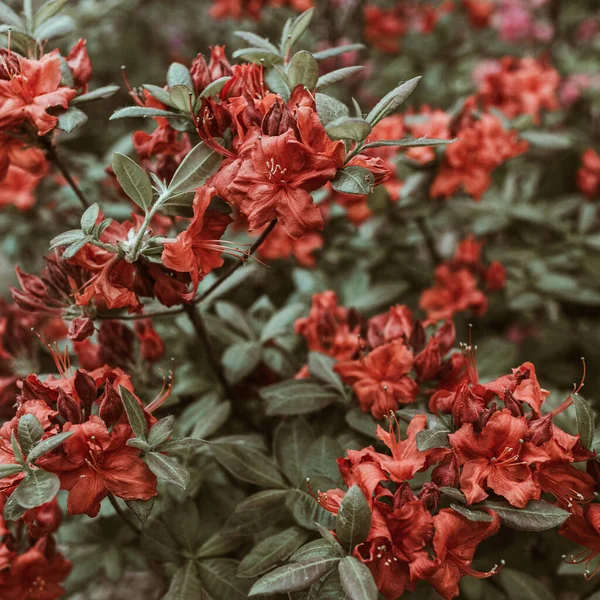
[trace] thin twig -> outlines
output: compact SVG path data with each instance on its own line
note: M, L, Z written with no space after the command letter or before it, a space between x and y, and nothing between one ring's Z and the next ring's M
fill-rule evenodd
M49 139L42 137L41 142L43 148L48 158L58 169L64 177L80 201L85 210L91 205L90 204L81 190L71 175L66 165L58 155L52 143Z
M432 233L426 220L424 217L417 217L416 223L426 243L431 261L436 266L443 262L443 258L436 247Z
M108 493L108 498L116 513L138 537L142 531L132 523L123 511L119 505L116 499L112 493Z

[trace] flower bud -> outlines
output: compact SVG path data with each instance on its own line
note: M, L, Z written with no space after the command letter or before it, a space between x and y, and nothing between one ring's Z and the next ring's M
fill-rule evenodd
M434 379L441 365L441 360L439 344L435 338L431 338L424 350L418 354L414 361L414 367L418 377L420 380L425 381Z
M75 424L80 424L83 420L82 412L80 403L75 398L68 394L61 388L58 388L58 394L57 409L60 416L68 422Z
M164 343L154 328L150 320L140 320L135 323L134 330L140 342L140 349L142 357L145 360L152 363L156 362L162 358L165 351L165 347Z
M85 93L87 90L87 85L91 78L92 74L92 65L86 49L86 40L80 39L71 50L67 57L66 61L73 75L74 81L74 87L77 89L82 88Z
M529 421L529 430L527 436L527 440L537 446L538 446L548 441L552 438L552 414L549 414L541 418Z
M90 318L84 317L77 317L70 322L67 338L77 342L81 342L93 334L94 330L94 323Z
M118 421L124 411L121 396L111 384L107 382L103 393L100 399L99 415L108 427Z
M211 82L208 66L204 57L200 52L193 60L190 68L190 72L194 85L194 90L196 95L199 95Z
M511 415L515 417L519 417L524 416L524 411L521 402L515 399L514 395L508 390L506 390L503 397L503 401L506 407L511 413Z
M96 399L97 391L95 382L93 378L83 370L79 369L76 371L74 383L75 390L81 401L88 417L91 413L91 408Z
M432 472L431 477L432 481L439 487L455 487L458 485L459 477L459 470L455 452L451 450Z
M424 484L422 489L417 496L425 509L431 512L435 511L439 505L440 501L440 492L438 486L434 483L428 482Z

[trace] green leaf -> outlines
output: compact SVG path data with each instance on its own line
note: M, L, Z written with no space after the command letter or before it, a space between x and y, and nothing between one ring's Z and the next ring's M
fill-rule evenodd
M581 441L582 446L588 449L592 447L595 425L595 420L593 410L588 402L578 394L574 393L572 397L576 412L577 426Z
M308 380L290 380L264 387L260 391L260 396L267 403L266 412L267 416L297 415L311 413L322 409L340 399L339 393L327 389L315 382Z
M188 116L195 103L195 99L189 87L185 85L175 85L169 88L169 96L170 104Z
M275 431L274 438L274 454L276 461L290 481L295 485L299 485L303 480L305 475L302 469L303 461L307 451L314 440L314 435L311 428L305 420L301 418L282 421Z
M74 31L76 26L76 22L71 16L65 15L58 15L48 19L35 29L34 34L35 39L42 41L48 40L66 35Z
M18 420L18 431L17 436L20 447L24 455L27 456L32 449L43 436L44 434L44 429L38 419L32 414L25 414Z
M221 156L216 152L201 142L192 149L186 156L181 163L173 176L168 188L169 194L180 193L193 190L202 185L214 172L218 166L221 160Z
M217 397L213 397L200 401L211 409L203 411L201 417L192 430L191 437L197 439L205 439L218 431L227 421L231 413L232 403L228 401L220 401Z
M143 524L146 522L150 515L155 502L155 498L151 498L145 501L141 500L126 500L125 502L128 507L135 515L139 521Z
M399 107L404 101L414 90L422 77L419 76L404 82L390 92L379 101L375 107L371 110L366 119L373 127L376 124Z
M60 234L51 240L50 250L58 247L70 245L81 240L81 239L85 238L85 234L79 229L74 230L70 230Z
M311 8L298 16L291 24L288 33L286 41L286 48L292 48L295 44L305 32L311 23L314 13L314 8Z
M61 11L64 6L70 1L68 0L49 0L42 5L37 11L34 16L33 25L34 30L38 28L41 24ZM0 6L0 19L2 15Z
M423 431L418 432L416 438L417 447L419 451L424 451L432 448L443 447L450 447L448 435L452 432L446 429L428 429Z
M308 366L310 373L314 378L327 385L331 386L338 391L342 397L345 393L344 385L339 375L335 372L333 368L337 361L331 357L321 353L312 351L308 355Z
M29 453L27 456L27 463L34 463L37 459L58 447L73 434L73 431L59 433L47 438L38 443Z
M356 117L341 117L327 124L325 129L329 137L333 140L345 140L362 141L368 136L371 131L371 125L364 119Z
M334 190L341 193L350 194L365 195L369 194L373 191L375 182L374 176L372 172L364 167L356 166L348 166L338 170L335 177L331 183Z
M0 479L14 475L23 471L23 466L19 464L0 464Z
M74 106L58 115L58 121L57 128L69 134L86 123L88 119L87 115L82 111Z
M7 498L2 515L5 521L11 521L15 522L20 520L26 511L27 509L19 505L16 498L16 496L13 492L13 494Z
M572 141L567 135L563 134L553 133L535 130L521 132L520 137L536 147L546 150L552 150L552 151L569 149L572 145Z
M244 536L264 531L265 523L274 526L287 515L285 503L288 494L287 490L278 489L276 490L265 490L252 495L238 505L227 521L223 529L223 536Z
M273 536L267 538L258 543L244 558L239 566L238 573L238 577L256 577L263 574L278 563L283 561L291 556L308 538L311 533L297 526L293 526Z
M316 106L318 115L323 125L325 126L329 123L345 117L349 117L349 111L345 104L334 98L325 94L317 93L315 97Z
M278 311L272 316L264 327L261 334L260 340L263 343L283 335L287 335L293 332L293 324L298 317L302 315L305 310L304 305L296 303L288 306Z
M146 440L147 432L147 423L144 411L142 407L134 395L129 390L122 386L119 386L120 393L129 423L135 436L143 440Z
M331 48L321 51L314 53L313 56L318 60L324 60L335 57L348 52L358 51L363 49L366 47L362 44L358 43L354 43L352 44L344 45Z
M260 363L262 356L262 347L258 342L250 341L242 341L231 346L226 350L221 359L224 369L225 376L230 383L235 384L240 382L253 372Z
M312 496L299 490L290 490L286 500L286 504L290 510L294 520L297 524L306 529L317 531L317 523L329 528L333 528L335 521L335 517L329 512L322 508Z
M25 458L20 448L13 429L10 434L10 441L12 450L15 457L15 460L25 468L26 467Z
M162 444L158 449L162 452L167 452L186 451L196 449L206 444L205 441L188 437L189 438L182 438L170 440Z
M149 452L144 456L144 460L150 469L159 479L177 486L185 490L190 482L190 475L187 469L178 462L175 458L156 452Z
M302 50L295 54L290 61L287 71L288 80L292 89L299 85L304 86L310 90L314 89L319 79L319 67L317 62L310 52Z
M249 595L250 597L262 594L269 594L290 592L306 588L313 584L334 568L340 560L339 556L334 558L323 558L312 561L295 562L276 569L264 576L255 583L251 589Z
M222 556L227 554L239 547L242 542L240 538L224 535L223 531L219 531L207 540L195 551L194 556L199 559L202 558L212 558Z
M109 120L113 120L122 118L139 117L145 118L150 117L179 118L181 118L181 115L168 111L160 109L149 108L138 106L131 106L119 109L112 114Z
M217 461L236 478L266 488L285 488L286 484L277 467L271 462L267 456L251 447L228 443L220 443L214 442L211 446L212 453Z
M450 144L458 140L459 138L449 140L423 137L421 138L408 138L389 140L379 140L371 142L363 146L361 150L379 147L413 147L436 146L441 146Z
M166 106L171 106L169 96L169 92L163 88L155 85L149 84L144 84L143 88L151 94L151 95L162 103L168 105Z
M462 516L470 521L477 522L493 522L494 518L492 516L485 512L477 510L473 510L465 506L452 503L451 502L450 507Z
M148 443L152 449L154 449L164 443L171 434L173 432L175 419L173 415L165 417L154 424L150 430L148 437Z
M347 595L348 600L378 600L378 591L377 586L369 569L361 562L352 556L347 556L340 561L339 566L339 573L341 584Z
M318 78L316 85L316 89L321 89L326 86L331 85L351 76L365 68L362 66L351 66L338 69L330 72Z
M234 31L233 34L238 37L244 40L250 44L254 47L261 48L269 51L275 54L279 54L279 49L267 39L260 36L254 33L245 31Z
M295 562L302 562L313 561L321 559L340 558L344 555L343 549L341 553L325 539L317 539L303 546L299 549L291 556L290 561Z
M100 209L98 203L94 203L85 210L81 217L80 222L81 227L83 232L87 235L91 235L93 231L97 221L99 215Z
M347 412L345 416L346 423L356 431L373 438L377 438L377 421L369 414L364 413L357 407Z
M56 495L60 487L60 479L55 474L41 470L36 470L30 472L21 482L14 492L15 498L19 505L27 509L35 508L44 504L52 500Z
M251 62L259 63L267 67L283 62L282 57L278 54L262 48L249 47L236 50L232 55L233 59L241 58L246 61Z
M4 2L0 2L0 23L15 27L21 30L26 30L26 25L23 19L11 8L6 4Z
M100 99L104 99L108 98L112 96L120 90L120 86L116 85L108 85L96 89L92 91L80 95L74 98L70 101L70 105L74 105L94 101Z
M79 240L75 242L66 248L60 257L64 260L74 257L91 239L88 235Z
M508 527L521 531L538 532L560 526L564 521L570 517L570 513L556 506L540 500L531 500L525 508L517 508L511 505L506 501L487 500L480 505L496 512L502 521L502 523Z
M179 567L172 579L168 591L162 600L197 600L202 597L203 593L201 585L198 577L196 565L191 561L187 561L185 564Z
M500 571L498 576L499 582L506 592L510 600L554 600L555 596L550 590L537 579L526 573L508 568L505 568Z
M443 486L439 488L443 494L453 499L462 503L463 504L467 503L466 497L462 491L456 488L451 487L447 486Z
M205 559L197 563L199 575L202 582L203 586L210 595L211 598L220 598L230 600L246 600L247 597L248 583L239 579L236 575L238 568L238 562L232 559L216 558Z
M200 95L200 98L206 98L213 97L217 96L231 78L231 76L226 76L218 79L212 82L204 89Z
M151 181L146 173L137 163L127 156L116 151L113 155L112 166L119 183L128 197L145 211L151 206L153 198L153 193Z
M358 485L352 485L344 497L339 508L336 523L336 531L339 542L350 550L360 543L366 540L371 527L371 511L368 502L363 493Z
M172 63L169 68L167 74L167 82L169 90L176 86L185 86L188 90L193 92L194 88L194 84L190 72L187 67L179 63Z

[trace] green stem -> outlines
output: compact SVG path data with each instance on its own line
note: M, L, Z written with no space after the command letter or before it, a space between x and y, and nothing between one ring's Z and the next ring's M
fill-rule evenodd
M112 493L108 493L108 498L115 511L117 514L135 534L136 536L140 536L141 530L132 523L123 511L119 505L116 499Z

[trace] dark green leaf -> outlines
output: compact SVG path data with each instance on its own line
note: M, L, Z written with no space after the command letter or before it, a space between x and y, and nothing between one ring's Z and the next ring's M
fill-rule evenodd
M26 414L21 416L18 422L18 432L17 434L19 445L25 456L27 456L34 446L37 444L44 434L44 430L38 419L32 414Z
M228 471L238 479L267 488L285 488L286 484L277 467L270 461L268 457L253 448L236 444L218 443L213 443L210 448L216 460Z
M147 422L143 408L133 394L126 388L122 386L119 386L120 393L129 423L135 436L143 440L146 440L147 432Z
M0 23L5 24L9 26L16 27L17 29L24 30L26 26L22 18L11 8L6 4L4 2L0 2Z
M187 67L179 63L172 63L169 68L167 74L167 82L169 90L176 86L186 86L189 91L194 91L194 84L190 72Z
M166 441L173 431L175 417L171 415L160 420L153 425L148 436L148 443L152 449L154 449Z
M288 66L287 75L290 86L293 89L299 85L305 86L308 90L313 90L317 84L319 77L319 67L317 62L313 56L308 51L301 50L292 57Z
M334 179L331 184L334 190L338 192L347 194L366 195L373 191L375 181L374 176L371 171L363 167L357 166L348 166L338 170Z
M343 550L342 549L341 555L339 550L333 546L325 539L319 539L308 543L300 548L291 556L290 560L293 562L302 562L313 561L322 559L339 558L344 555Z
M324 60L335 57L348 52L358 51L363 49L366 47L362 44L358 43L343 45L335 47L329 48L325 50L314 53L313 56L318 60Z
M306 540L310 536L309 532L296 526L293 526L273 536L267 538L258 543L244 558L239 566L238 573L238 577L256 577L264 573L274 566L278 563L283 561L293 554Z
M38 28L41 24L61 11L64 6L70 1L68 0L49 0L42 5L36 12L34 16L33 23L34 30ZM0 18L2 15L0 9Z
M267 403L266 412L268 416L291 415L298 415L318 411L338 400L340 396L337 392L327 389L318 383L307 380L291 380L265 387L260 391L260 395Z
M63 432L49 437L35 445L29 453L27 457L27 462L34 463L37 459L58 447L68 438L73 434L73 430L68 432Z
M170 195L193 190L205 183L206 179L211 176L218 166L221 160L221 156L216 152L201 142L192 149L186 156L181 163L173 176L168 188Z
M419 451L424 451L432 448L441 447L449 447L449 440L448 436L451 432L446 429L428 429L423 431L418 432L416 437L417 447Z
M247 48L243 48L235 51L232 55L233 58L241 58L246 61L259 63L267 67L283 62L282 58L277 54L263 48L256 48L251 47Z
M459 140L456 138L451 140L422 137L417 139L407 138L392 140L379 140L371 142L363 146L362 150L379 147L412 147L435 146L441 146L450 144Z
M71 16L65 15L57 15L48 19L35 29L34 36L37 40L43 41L63 36L68 34L74 31L76 25L75 21Z
M261 594L272 594L280 592L290 592L306 588L317 581L336 566L340 559L338 556L334 558L322 558L311 561L296 562L279 568L264 576L255 583L250 591L249 596L255 596Z
M507 568L503 568L500 572L498 576L500 584L504 589L511 600L554 600L555 596L548 588L537 579L526 573Z
M126 504L128 507L135 515L142 524L146 522L149 517L155 502L155 498L151 498L145 501L141 500L125 500Z
M371 126L367 121L357 117L342 117L328 123L325 127L328 136L333 140L343 140L362 141L368 136L371 131Z
M470 521L477 522L493 522L494 518L486 512L478 510L471 509L465 506L451 503L450 507L462 516Z
M279 54L279 49L267 39L260 36L254 33L245 31L234 31L234 35L243 39L247 42L253 46L258 48L262 48L271 52L275 54Z
M235 384L241 381L253 372L260 363L262 356L262 347L258 342L250 341L243 341L229 347L222 356L222 362L224 369L225 375L230 383Z
M190 475L186 468L179 463L175 458L156 452L149 452L144 457L144 459L150 469L159 479L175 485L185 490L190 481Z
M19 505L27 509L35 508L44 504L52 500L56 495L60 487L60 481L57 475L41 470L36 470L31 472L23 479L14 492L15 498Z
M117 179L127 196L139 206L146 211L152 203L153 197L152 185L149 178L144 170L134 161L126 155L115 152L113 156L112 165Z
M286 500L286 504L289 508L296 523L302 527L315 531L317 531L316 522L328 528L333 528L335 521L335 517L329 512L322 508L312 496L299 490L291 490Z
M368 115L366 120L373 126L391 113L399 107L409 95L413 92L421 77L419 76L404 82L394 89L381 99Z
M303 461L307 451L314 439L314 435L310 427L303 418L299 418L282 421L277 428L274 435L274 455L280 467L291 482L295 485L299 485L305 477L302 467Z
M526 507L522 508L516 508L505 501L487 500L481 505L496 512L504 525L516 530L533 532L545 530L560 526L564 521L570 517L570 513L558 507L543 501L537 500L530 501Z
M339 566L339 573L341 584L347 595L348 600L377 600L378 596L378 591L377 586L370 571L367 566L352 556L347 556L340 561Z
M60 234L51 240L50 250L58 247L70 245L81 240L86 237L84 233L79 229L74 230L70 230Z
M365 67L363 66L351 66L338 69L330 72L318 78L316 85L316 89L321 89L326 86L331 85L351 76L360 71Z
M132 106L119 109L112 114L109 120L134 117L140 117L144 118L151 117L177 118L181 118L181 115L166 110L150 108L138 106Z
M582 446L587 449L591 448L594 436L595 422L593 410L589 403L582 397L575 392L572 397L576 412L577 426L581 441Z
M58 123L57 128L68 133L70 133L86 123L88 119L87 115L82 111L74 106L58 115Z
M14 493L7 498L4 508L3 512L3 516L4 520L9 521L18 521L23 515L27 509L19 505L19 504Z
M116 85L108 85L96 89L92 91L80 95L71 100L70 104L73 105L84 103L100 99L105 99L110 97L120 90L120 86Z
M317 93L315 96L316 106L318 115L321 121L324 126L339 119L349 116L348 108L338 100L325 94Z
M366 539L368 535L371 525L371 511L368 502L363 493L358 485L352 485L344 497L339 508L336 523L336 531L338 539L346 548L351 549Z
M216 558L211 559L204 559L198 563L198 570L200 578L204 587L209 594L211 598L220 598L230 600L246 600L249 584L243 580L239 579L236 575L238 568L238 562L232 559Z
M202 588L199 580L196 566L192 561L188 561L178 569L172 579L168 591L162 600L197 600L202 597Z

